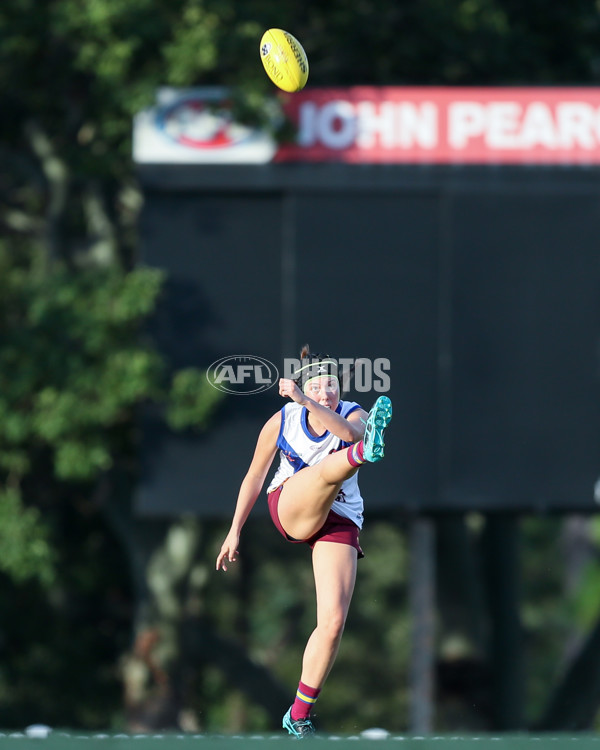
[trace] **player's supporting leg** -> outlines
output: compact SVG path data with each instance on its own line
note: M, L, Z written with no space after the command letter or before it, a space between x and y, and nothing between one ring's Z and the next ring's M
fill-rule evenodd
M307 643L303 657L302 678L304 683L319 689L325 681L335 660L355 586L358 551L350 545L327 541L318 541L313 548L313 568L315 583L317 611L317 624Z
M334 663L339 647L355 585L357 565L357 550L348 545L322 541L315 544L313 551L313 568L315 581L317 608L317 624L306 645L303 658L302 671L296 699L284 718L283 726L294 736L305 737L315 732L310 717L311 710L322 687Z

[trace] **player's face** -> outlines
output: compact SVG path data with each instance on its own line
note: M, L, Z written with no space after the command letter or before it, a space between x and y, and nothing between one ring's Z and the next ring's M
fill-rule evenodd
M306 393L309 397L321 405L334 410L337 406L339 402L339 388L337 380L324 375L323 377L313 379L307 386Z

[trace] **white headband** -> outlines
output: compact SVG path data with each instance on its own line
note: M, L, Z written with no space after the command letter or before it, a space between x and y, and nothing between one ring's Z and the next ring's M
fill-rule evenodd
M332 375L325 373L311 377L305 382L303 387L303 391L306 395L309 384L318 379L324 378L328 378L336 382L338 392L340 391L340 387L339 380L336 375Z
M323 374L327 374L324 365L334 365L337 369L337 362L330 359L325 360L321 360L309 363L301 367L294 372L294 376L297 376L303 371L310 368L317 367L319 368L318 372L322 372Z

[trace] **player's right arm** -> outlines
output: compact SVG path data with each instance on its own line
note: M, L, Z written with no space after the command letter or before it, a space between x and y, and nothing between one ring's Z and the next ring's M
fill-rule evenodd
M277 451L277 439L281 424L281 412L277 412L266 422L259 435L253 458L249 468L241 484L231 527L224 541L216 561L216 570L222 569L227 571L227 562L235 562L238 552L238 547L241 530L251 511L261 491L268 472Z

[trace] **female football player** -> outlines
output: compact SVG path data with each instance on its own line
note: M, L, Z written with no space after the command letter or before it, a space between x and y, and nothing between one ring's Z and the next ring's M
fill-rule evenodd
M231 526L216 560L216 569L227 570L227 564L236 561L241 530L260 493L276 453L280 452L279 466L267 489L269 511L276 528L289 542L310 544L316 592L317 622L304 650L301 675L295 699L283 719L283 726L292 735L302 740L315 732L310 714L336 657L354 588L358 558L364 556L358 540L363 521L363 501L358 487L357 474L362 464L380 461L384 454L383 434L392 417L391 400L386 396L380 396L368 414L356 403L341 400L336 361L326 356L311 354L306 346L301 353L302 365L294 373L294 379L282 378L279 382L279 394L291 400L268 420L260 432L252 461L241 485Z

